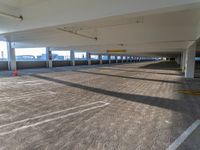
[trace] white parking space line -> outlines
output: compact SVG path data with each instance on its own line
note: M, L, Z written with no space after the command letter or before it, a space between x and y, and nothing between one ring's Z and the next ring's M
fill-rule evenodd
M36 119L48 116L55 114L57 114L65 111L72 110L76 108L80 108L81 107L93 105L98 103L102 103L102 104L85 109L71 113L68 113L68 114L53 118L44 120L28 125L19 127L20 128L16 128L9 131L0 133L0 136L2 136L16 132L22 130L26 129L30 127L34 127L45 123L61 119L71 116L78 114L81 114L85 112L99 108L105 107L106 106L110 104L111 103L107 103L102 101L98 101L98 102L91 103L74 107L67 109L51 113L39 116L33 118L29 118L22 120L7 124L0 126L0 128L6 127L12 125L19 123L21 123L35 119Z
M63 110L57 111L42 115L36 116L37 117L28 118L14 122L2 125L0 127L1 128L16 124L21 123L28 121L30 121L36 119L40 119L40 118L49 116L64 112L75 109L83 107L92 105L100 103L106 104L106 102L101 101L98 101L90 103L82 105L81 105L74 107L68 108Z
M192 125L179 136L167 149L168 150L176 150L188 137L200 124L200 120L196 120Z

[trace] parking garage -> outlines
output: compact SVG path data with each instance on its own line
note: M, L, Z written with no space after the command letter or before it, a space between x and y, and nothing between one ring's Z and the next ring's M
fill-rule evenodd
M154 0L150 2L134 0L133 1L125 0L123 3L111 0L104 1L72 0L62 1L44 0L39 1L31 0L0 0L0 149L16 150L43 149L53 150L57 149L70 150L78 149L83 150L150 150L200 150L200 65L199 40L200 0L185 0L169 1L164 3L159 0Z

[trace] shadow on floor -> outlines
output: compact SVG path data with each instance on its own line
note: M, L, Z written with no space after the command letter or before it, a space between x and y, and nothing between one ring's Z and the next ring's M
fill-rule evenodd
M162 80L156 79L152 79L144 78L134 77L124 76L118 75L114 75L102 73L90 72L86 71L74 70L74 72L83 73L97 75L107 76L114 77L123 78L135 80L142 80L146 81L161 82L167 83L178 84L183 84L183 82L173 81Z
M140 67L138 68L149 69L153 69L166 70L170 70L181 71L180 66L181 65L179 65L174 61L161 61L163 62L159 62L146 65Z
M200 105L200 101L194 100L193 101L187 100L182 100L184 99L179 100L167 99L165 98L155 97L140 95L126 93L111 91L103 89L92 87L76 83L70 82L48 77L39 75L31 75L34 77L40 79L45 80L56 83L71 87L80 89L101 94L118 98L129 101L134 102L136 102L149 105L158 107L162 108L179 112L186 114L192 117L196 118L197 115L199 115L199 108L198 110L193 108L193 106L197 104L199 107Z
M145 73L155 74L164 75L172 75L181 76L184 74L182 73L164 73L158 72L144 71L138 70L141 68L136 69L138 68L134 68L134 70L125 70L127 69L123 70L122 68L114 67L117 69L114 69L110 67L108 68L101 68L98 70L110 70L121 71L130 72L134 72L138 73L136 72Z
M61 67L47 68L43 68L27 69L22 69L18 70L19 77L20 76L29 75L43 73L43 74L47 73L62 72L75 70L90 69L99 68L109 66L113 67L112 66L120 65L118 64L104 64L102 65L95 65L87 66L89 65L73 66L67 66ZM0 71L0 78L8 77L12 77L12 71Z

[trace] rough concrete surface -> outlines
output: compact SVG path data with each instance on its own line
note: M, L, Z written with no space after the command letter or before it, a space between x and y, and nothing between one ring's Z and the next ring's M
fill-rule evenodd
M184 79L183 75L175 64L167 62L147 62L141 63L110 65L53 68L52 70L46 69L41 69L25 70L19 71L22 76L14 77L0 77L0 150L72 150L165 150L175 140L195 121L200 118L200 96L186 95L178 92L178 90L198 90L200 87L200 79ZM199 150L200 136L200 128L197 128L187 140L178 149L185 150L189 148L193 150Z

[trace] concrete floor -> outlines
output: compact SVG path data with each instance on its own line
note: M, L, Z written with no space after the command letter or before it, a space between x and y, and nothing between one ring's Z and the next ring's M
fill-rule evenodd
M200 79L188 80L184 79L182 74L176 65L168 62L146 62L144 63L93 66L67 67L55 68L51 70L47 69L41 69L23 70L19 72L24 75L17 77L6 77L6 72L0 79L0 150L33 150L37 149L41 150L45 149L52 150L72 150L70 149L81 150L165 150L189 127L197 120L200 119L200 96L181 94L179 90L200 90ZM200 150L200 126L194 130L194 131L178 149L183 150Z

